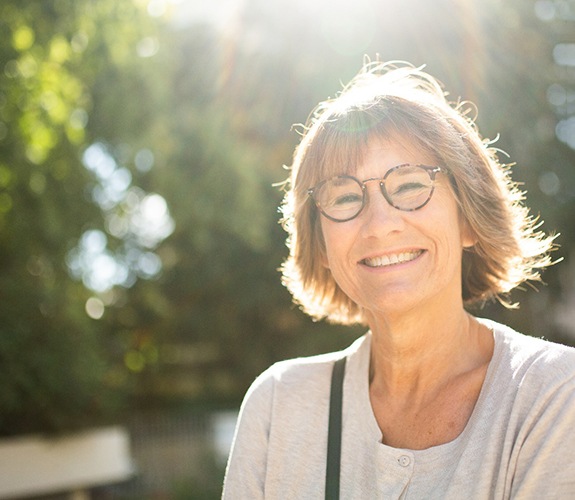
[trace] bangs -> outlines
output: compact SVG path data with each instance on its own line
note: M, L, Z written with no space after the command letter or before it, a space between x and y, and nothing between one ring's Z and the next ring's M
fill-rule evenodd
M312 182L316 183L329 178L340 175L353 175L363 161L365 154L372 139L385 140L397 134L387 119L379 119L366 111L354 109L342 116L334 117L323 122L310 155L317 159L316 168L312 169L314 178Z
M373 141L403 145L407 148L415 146L424 153L433 158L437 156L425 137L425 132L420 129L420 123L412 123L407 116L402 120L397 120L397 114L393 121L384 108L377 108L378 113L372 108L366 109L352 109L344 115L333 117L321 124L314 141L308 152L308 160L316 164L309 171L310 177L309 182L311 187L324 180L341 175L354 175L363 162L367 149Z

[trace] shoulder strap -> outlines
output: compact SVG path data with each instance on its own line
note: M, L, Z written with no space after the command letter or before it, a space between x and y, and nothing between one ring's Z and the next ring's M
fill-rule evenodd
M325 500L339 500L340 478L341 437L342 425L343 380L345 372L346 356L335 362L333 367L331 383L330 402L328 436L325 495Z

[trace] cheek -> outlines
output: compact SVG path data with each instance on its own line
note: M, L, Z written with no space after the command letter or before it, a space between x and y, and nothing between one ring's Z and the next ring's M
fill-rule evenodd
M319 252L320 262L323 267L329 269L329 261L327 253L327 249L326 236L325 237L326 231L323 220L320 219L320 223L316 224L316 236L319 248Z
M346 251L349 234L339 225L322 220L321 227L321 236L323 244L322 258L321 262L323 266L329 269L337 268L343 257Z
M326 269L331 269L334 263L335 265L337 261L337 239L330 237L333 235L327 235L327 237L324 237L324 249L322 253L322 264Z
M450 221L446 227L454 228L453 231L457 233L457 244L463 248L468 248L474 246L477 242L477 238L466 219L464 217L452 191L451 190L441 191L442 198L446 201L444 207L445 212L439 215L438 220Z

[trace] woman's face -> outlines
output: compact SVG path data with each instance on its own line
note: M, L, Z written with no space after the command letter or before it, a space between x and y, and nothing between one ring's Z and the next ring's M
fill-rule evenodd
M356 303L365 310L366 315L400 313L424 306L436 306L444 309L461 303L461 260L463 247L474 244L467 231L462 229L457 204L445 173L437 174L435 190L430 200L424 207L411 212L401 211L391 206L382 195L378 182L367 182L367 202L362 212L355 218L346 222L333 222L321 216L321 225L326 245L325 266L329 268L340 288ZM434 159L419 151L415 145L406 140L394 141L373 140L368 146L363 161L352 174L360 180L383 177L391 167L406 163L439 166Z

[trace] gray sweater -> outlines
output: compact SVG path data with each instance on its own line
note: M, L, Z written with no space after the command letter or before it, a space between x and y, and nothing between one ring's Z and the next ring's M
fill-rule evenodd
M324 492L330 378L333 362L344 354L348 356L344 386L341 480L341 499L495 499L508 498L551 499L575 499L575 349L525 336L494 322L482 320L493 331L495 342L494 353L476 406L463 432L452 442L422 450L397 449L381 443L381 434L370 406L368 380L371 338L369 332L343 352L280 362L265 371L251 386L243 402L225 477L223 499L322 499Z

